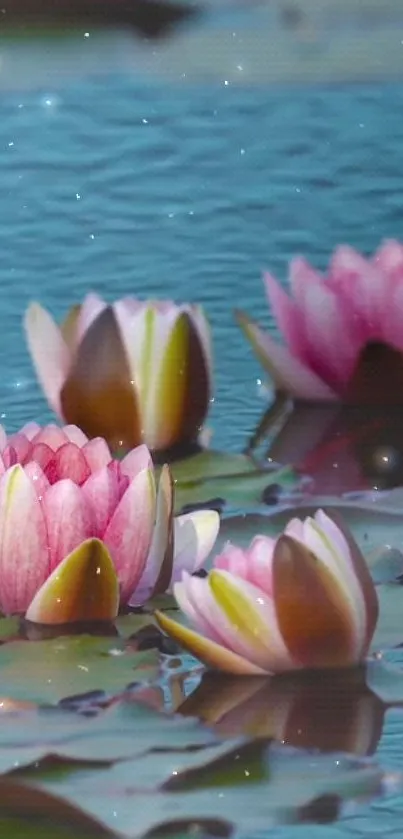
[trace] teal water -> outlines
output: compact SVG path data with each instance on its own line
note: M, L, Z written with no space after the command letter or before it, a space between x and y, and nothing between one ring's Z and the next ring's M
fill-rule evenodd
M300 252L323 269L334 246L343 241L369 253L385 238L402 238L403 124L401 118L403 91L396 86L270 92L263 89L228 88L217 84L174 90L171 86L141 84L114 76L23 93L2 93L0 104L0 300L1 418L11 431L30 419L45 422L51 416L35 381L22 334L21 319L25 307L34 297L59 315L91 288L111 298L127 294L197 300L205 304L215 333L216 389L211 415L215 446L232 451L242 450L266 402L260 369L233 320L232 307L241 307L270 326L260 275L264 267L285 278L288 259ZM401 836L402 798L375 803L358 814L346 814L337 825L289 827L269 831L275 839L385 836L390 839ZM396 710L387 720L377 756L389 768L403 767L403 722Z
M264 323L270 323L260 275L265 267L285 279L288 259L299 252L324 269L332 248L343 241L370 253L384 237L402 237L401 205L403 128L401 118L402 90L396 86L286 91L218 86L179 89L171 86L138 84L125 78L111 77L26 93L3 94L0 101L0 216L1 220L0 307L1 314L0 357L7 360L0 387L1 406L8 426L13 429L28 418L46 419L47 410L32 373L21 330L21 316L29 300L37 297L58 316L91 288L110 298L128 293L198 300L205 304L213 326L216 358L216 396L211 415L217 446L236 450L243 446L264 405L258 396L261 371L231 317L233 306L243 307Z

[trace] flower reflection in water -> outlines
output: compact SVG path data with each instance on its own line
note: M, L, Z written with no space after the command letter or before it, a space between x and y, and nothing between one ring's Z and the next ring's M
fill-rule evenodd
M365 667L331 672L311 672L287 674L269 678L228 677L210 673L205 674L196 690L178 707L178 712L186 716L195 716L212 725L220 736L229 738L237 736L269 737L292 746L329 752L348 752L362 756L374 754L381 736L386 706L366 685Z
M269 443L265 453L265 457L280 464L290 464L301 474L311 478L308 488L309 494L342 495L349 492L359 492L389 489L403 485L403 408L398 406L387 410L382 406L351 406L345 405L329 406L310 403L293 403L279 397L265 412L261 418L247 448L248 452L253 454L264 441Z

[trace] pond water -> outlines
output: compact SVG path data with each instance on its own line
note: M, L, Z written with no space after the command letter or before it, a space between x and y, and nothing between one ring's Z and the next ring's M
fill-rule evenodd
M59 318L91 289L111 300L128 294L202 302L214 329L215 391L208 423L216 452L243 453L273 398L264 374L234 319L233 308L245 310L275 334L276 328L265 298L261 272L268 269L286 285L289 259L300 254L324 271L334 248L342 242L371 255L383 239L402 239L403 131L403 88L388 78L362 83L284 87L226 82L217 66L208 82L195 74L191 84L173 84L166 62L159 77L123 72L50 74L29 85L6 83L0 93L0 297L1 419L11 432L30 420L46 423L53 418L35 378L23 334L22 316L30 300L37 299ZM0 646L0 694L17 701L64 704L94 713L113 695L135 680L140 703L110 717L73 715L74 722L28 708L14 723L0 717L0 771L30 766L21 776L32 792L15 792L15 775L5 775L3 797L26 810L33 836L108 836L140 837L167 820L176 836L195 834L194 823L204 819L199 835L225 835L231 820L242 835L293 839L401 835L403 797L398 773L403 767L403 687L394 676L374 674L372 692L363 676L351 685L351 673L313 683L285 681L276 686L202 677L200 667L188 657L153 659L153 638L138 640L139 616L120 618L119 637L17 641ZM318 499L339 503L361 546L382 556L376 571L388 619L382 623L379 648L387 650L399 643L401 557L389 555L384 545L402 549L403 436L399 408L393 416L378 407L363 416L367 433L361 441L362 417L281 412L281 423L270 422L259 448L277 463L296 466L308 479L305 493L293 494L298 479L285 478L283 492L263 492L279 478L222 479L192 490L179 489L180 507L217 497L226 502L221 539L233 536L246 541L256 532L274 533L290 516L290 508L318 506ZM0 835L30 837L27 823L20 834L12 804L0 816ZM57 805L40 800L38 790L87 810L94 825ZM152 715L163 706L181 710L185 724ZM247 745L239 737L273 736L278 744ZM127 663L127 637L132 655L149 646L143 662ZM104 691L75 704L65 698L91 691ZM19 628L13 623L3 625L2 638L15 637ZM401 652L394 649L385 659L403 668ZM206 720L214 732L200 730L189 716ZM174 796L169 797L172 776L183 773ZM151 749L183 749L178 755L147 753ZM243 782L237 777L231 748L242 766ZM56 768L47 755L60 755ZM86 675L77 678L77 661ZM129 738L140 747L126 749ZM96 769L80 762L101 762Z

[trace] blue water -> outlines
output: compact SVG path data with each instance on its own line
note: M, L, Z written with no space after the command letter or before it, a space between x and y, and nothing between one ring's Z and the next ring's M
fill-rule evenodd
M206 306L214 331L217 363L216 398L211 417L217 445L235 450L242 447L262 408L257 381L262 373L233 321L232 306L242 306L265 323L270 322L260 275L265 266L285 279L289 257L302 252L323 268L333 247L343 241L371 253L383 237L402 237L403 127L401 117L403 91L395 87L269 93L263 89L228 88L220 84L206 89L140 85L125 78L113 78L27 93L3 94L0 103L0 309L1 313L0 354L4 366L0 386L1 410L10 429L33 416L43 421L49 414L34 380L21 329L21 315L30 299L37 298L59 316L91 287L109 297L128 293L200 300Z
M0 105L0 360L0 413L9 430L29 419L44 421L51 416L33 376L20 322L28 301L38 299L58 316L91 288L110 298L119 295L159 296L204 302L215 333L216 393L211 415L215 446L235 451L242 448L263 408L260 369L233 320L232 306L243 307L264 323L270 324L260 277L265 266L285 279L288 259L301 252L323 269L333 247L342 241L371 253L383 237L403 237L402 189L403 185L403 91L396 87L283 92L215 86L182 90L112 77L27 93L2 94ZM401 836L401 801L374 804L369 815L351 817L337 825L313 828L285 828L270 834L280 839L310 835L318 839L345 836ZM379 754L385 765L401 766L403 752L401 716L386 727Z

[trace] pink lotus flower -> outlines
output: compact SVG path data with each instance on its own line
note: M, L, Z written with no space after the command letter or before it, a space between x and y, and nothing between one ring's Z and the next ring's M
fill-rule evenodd
M139 604L154 594L163 591L187 569L192 571L199 567L213 547L219 529L219 516L215 511L205 510L173 518L173 486L169 468L162 467L157 490L152 460L147 447L143 445L129 452L121 462L113 460L105 440L99 438L90 440L75 426L41 428L33 423L8 438L0 426L0 609L4 614L25 613L28 620L45 623L114 619L120 604Z
M295 399L315 401L347 400L356 401L358 384L351 385L361 371L363 354L371 347L375 349L368 361L370 381L363 384L372 392L380 385L391 400L402 401L392 384L386 385L383 381L384 373L390 376L390 360L399 367L398 373L399 391L403 383L403 245L395 241L386 241L371 259L366 259L350 247L340 245L333 255L327 276L323 277L303 259L292 260L290 267L291 298L287 295L271 274L266 273L264 278L269 304L285 341L285 345L280 344L242 312L237 312L237 317L259 360L269 373L277 390L288 394Z
M229 673L259 675L306 668L345 667L359 662L366 656L376 625L378 614L377 595L365 561L351 535L320 509L313 518L291 520L278 540L257 536L247 551L230 544L215 561L213 570L203 579L183 573L181 582L175 584L174 593L180 607L195 627L195 631L179 624L160 612L155 613L161 628L207 665Z
M194 305L176 305L171 302L143 302L128 297L109 306L96 294L89 294L80 305L73 308L59 329L48 312L36 303L31 304L26 315L25 324L29 347L40 383L51 407L65 421L76 424L90 437L104 437L113 450L130 449L142 442L155 452L179 445L185 446L197 442L208 410L211 392L212 366L209 327L201 307Z

